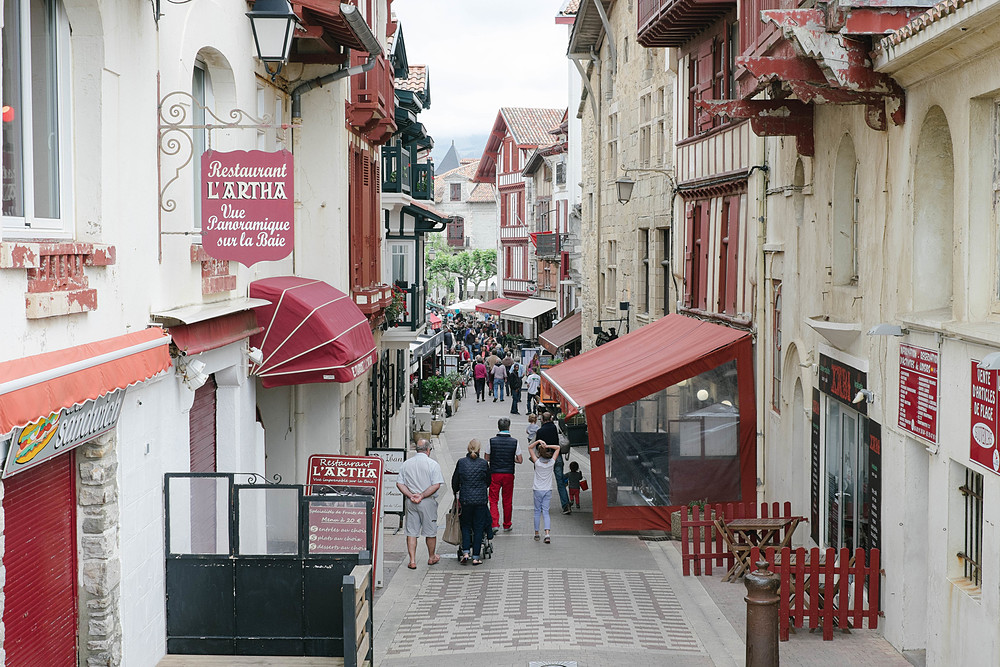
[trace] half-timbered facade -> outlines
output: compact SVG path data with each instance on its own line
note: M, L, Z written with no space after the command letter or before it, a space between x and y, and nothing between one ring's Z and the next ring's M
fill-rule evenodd
M494 183L497 189L499 242L497 263L500 295L517 299L528 298L533 294L529 261L530 249L525 186L522 171L532 150L551 143L552 136L548 132L562 121L565 110L559 109L502 107L499 111L482 156L475 177L476 182Z

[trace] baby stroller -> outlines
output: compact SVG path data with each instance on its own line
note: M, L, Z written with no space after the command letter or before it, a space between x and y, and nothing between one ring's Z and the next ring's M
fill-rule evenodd
M492 538L494 533L494 529L488 527L484 537L481 551L483 559L491 559L493 552ZM457 555L460 562L463 550L460 543L457 548Z

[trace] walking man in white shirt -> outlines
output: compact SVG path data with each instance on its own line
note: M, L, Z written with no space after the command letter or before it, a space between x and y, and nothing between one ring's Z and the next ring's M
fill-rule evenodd
M528 414L535 412L539 403L539 396L541 379L536 370L533 370L525 379L527 395L526 409Z
M444 480L440 465L428 456L432 448L428 440L421 439L416 442L416 455L405 460L400 466L397 487L405 497L405 532L409 560L408 569L416 569L416 557L418 538L424 535L428 552L428 565L436 565L440 560L440 556L435 553L436 547L438 505L435 495Z

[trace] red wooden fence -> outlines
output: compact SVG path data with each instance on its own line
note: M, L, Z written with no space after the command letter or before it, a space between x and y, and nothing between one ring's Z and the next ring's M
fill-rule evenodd
M713 572L713 566L724 566L727 571L734 564L734 557L725 544L720 533L714 530L713 520L719 518L726 520L741 518L793 518L790 502L761 503L758 510L757 503L721 503L706 505L703 510L696 506L689 508L682 508L681 529L681 542L683 575L702 574L702 564L704 564L704 574L711 576Z
M774 547L765 549L765 559L770 565L770 570L780 577L779 601L779 637L781 641L788 641L790 627L803 628L807 622L810 630L822 626L824 640L832 640L834 624L841 629L860 628L866 619L869 630L877 628L879 612L880 554L878 548L868 551L858 548L853 554L845 547L838 552L833 548L822 549L784 548L776 562ZM756 563L760 558L760 550L755 547L751 551L751 562Z

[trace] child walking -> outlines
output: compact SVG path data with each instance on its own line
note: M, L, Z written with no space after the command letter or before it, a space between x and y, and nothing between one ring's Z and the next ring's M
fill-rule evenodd
M549 544L551 540L550 535L550 517L549 510L554 476L555 456L559 456L559 446L546 444L544 440L536 440L530 444L528 449L530 458L534 466L533 492L534 508L534 541L540 540L539 529L541 523L544 530L544 543Z
M579 464L575 461L570 463L570 470L566 476L568 481L568 488L569 498L571 503L575 502L575 508L580 509L580 499L581 483L583 476L579 469Z
M536 434L540 427L537 422L538 418L535 413L529 412L528 417L528 424L526 428L527 441L530 443L536 440Z

